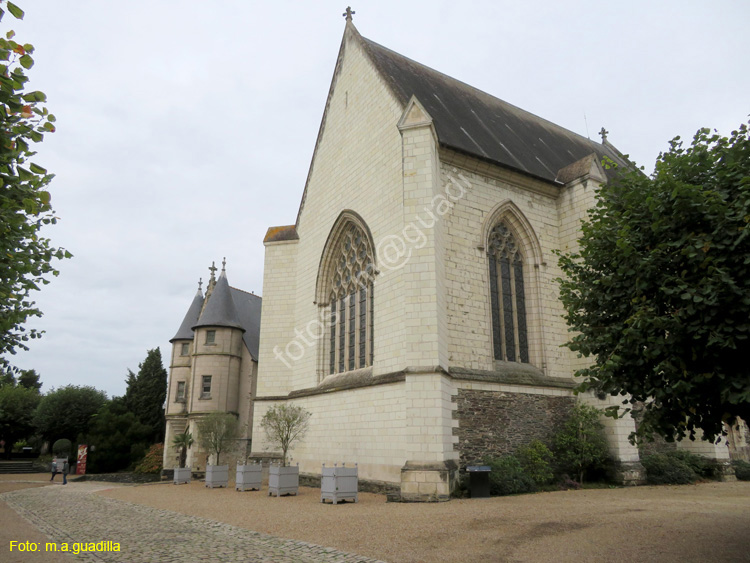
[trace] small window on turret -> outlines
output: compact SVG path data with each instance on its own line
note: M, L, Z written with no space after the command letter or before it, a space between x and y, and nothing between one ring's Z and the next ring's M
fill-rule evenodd
M202 378L202 386L201 399L211 399L211 384L212 376L208 375L204 375Z
M177 388L175 401L178 402L185 402L186 396L185 398L186 383L183 381L181 381L177 383Z
M189 353L189 343L182 343L181 348L181 356L187 356Z
M207 330L206 333L206 339L205 343L208 344L213 344L215 343L215 339L216 331L214 330Z

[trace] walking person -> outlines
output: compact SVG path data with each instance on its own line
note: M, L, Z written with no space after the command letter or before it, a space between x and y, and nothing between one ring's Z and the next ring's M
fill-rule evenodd
M64 462L62 470L63 480L63 485L67 485L67 476L69 472L69 464L67 458Z
M54 481L55 476L58 472L57 470L58 468L56 459L53 459L51 465L51 473L52 473L50 481Z

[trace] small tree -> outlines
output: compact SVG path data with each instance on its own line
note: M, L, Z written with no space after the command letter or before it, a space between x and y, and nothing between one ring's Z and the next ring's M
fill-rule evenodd
M186 463L187 451L193 444L193 439L192 434L185 430L185 432L177 435L173 438L172 445L179 450L179 468L184 468Z
M53 444L52 448L53 454L59 457L69 457L72 449L72 442L67 439L59 439Z
M600 411L594 407L579 403L573 409L570 416L560 431L553 438L555 457L559 462L561 470L578 477L579 483L583 483L584 476L588 470L600 468L609 457L607 444L603 432L603 425L600 420Z
M287 454L293 443L298 440L301 440L309 427L309 421L311 413L296 405L288 405L284 404L272 407L266 412L261 422L261 425L265 432L269 441L279 446L282 451L283 464L287 465Z
M239 425L237 417L233 414L229 413L216 413L210 414L198 422L198 438L199 444L208 454L215 454L216 458L216 465L219 465L220 453L234 451L239 433Z

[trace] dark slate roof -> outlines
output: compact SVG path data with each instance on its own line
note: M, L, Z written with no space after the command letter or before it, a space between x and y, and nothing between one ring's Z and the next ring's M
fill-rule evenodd
M238 315L245 331L243 334L243 340L253 359L257 361L258 357L261 313L262 298L254 294L230 287L230 291L237 310Z
M184 319L177 332L170 342L177 340L192 340L194 336L192 328L198 320L203 303L203 296L199 288Z
M192 328L205 327L209 326L214 327L227 327L245 330L241 322L227 279L225 272L222 271L197 322Z
M418 63L361 36L354 30L375 65L395 96L405 107L412 96L416 97L432 118L441 145L554 183L559 170L593 153L601 160L605 155L621 166L630 166L620 153L609 144L600 144L561 127L448 76ZM609 177L615 176L613 170L608 172Z

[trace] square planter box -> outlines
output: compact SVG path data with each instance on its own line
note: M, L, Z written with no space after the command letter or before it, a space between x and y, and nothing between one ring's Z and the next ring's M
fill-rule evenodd
M351 467L341 466L327 467L323 464L321 476L321 502L325 502L326 499L331 500L334 505L340 501L346 499L351 499L358 503L358 470L357 466Z
M262 464L252 464L240 465L238 464L236 468L236 485L235 489L240 491L251 490L260 490L262 479Z
M188 484L191 480L191 468L174 468L174 485L183 484Z
M210 488L227 487L228 483L229 466L225 465L219 466L209 465L206 467L205 482L205 486Z
M271 465L269 469L269 495L275 494L277 497L286 494L292 494L297 495L299 486L299 465L295 466L287 466Z

